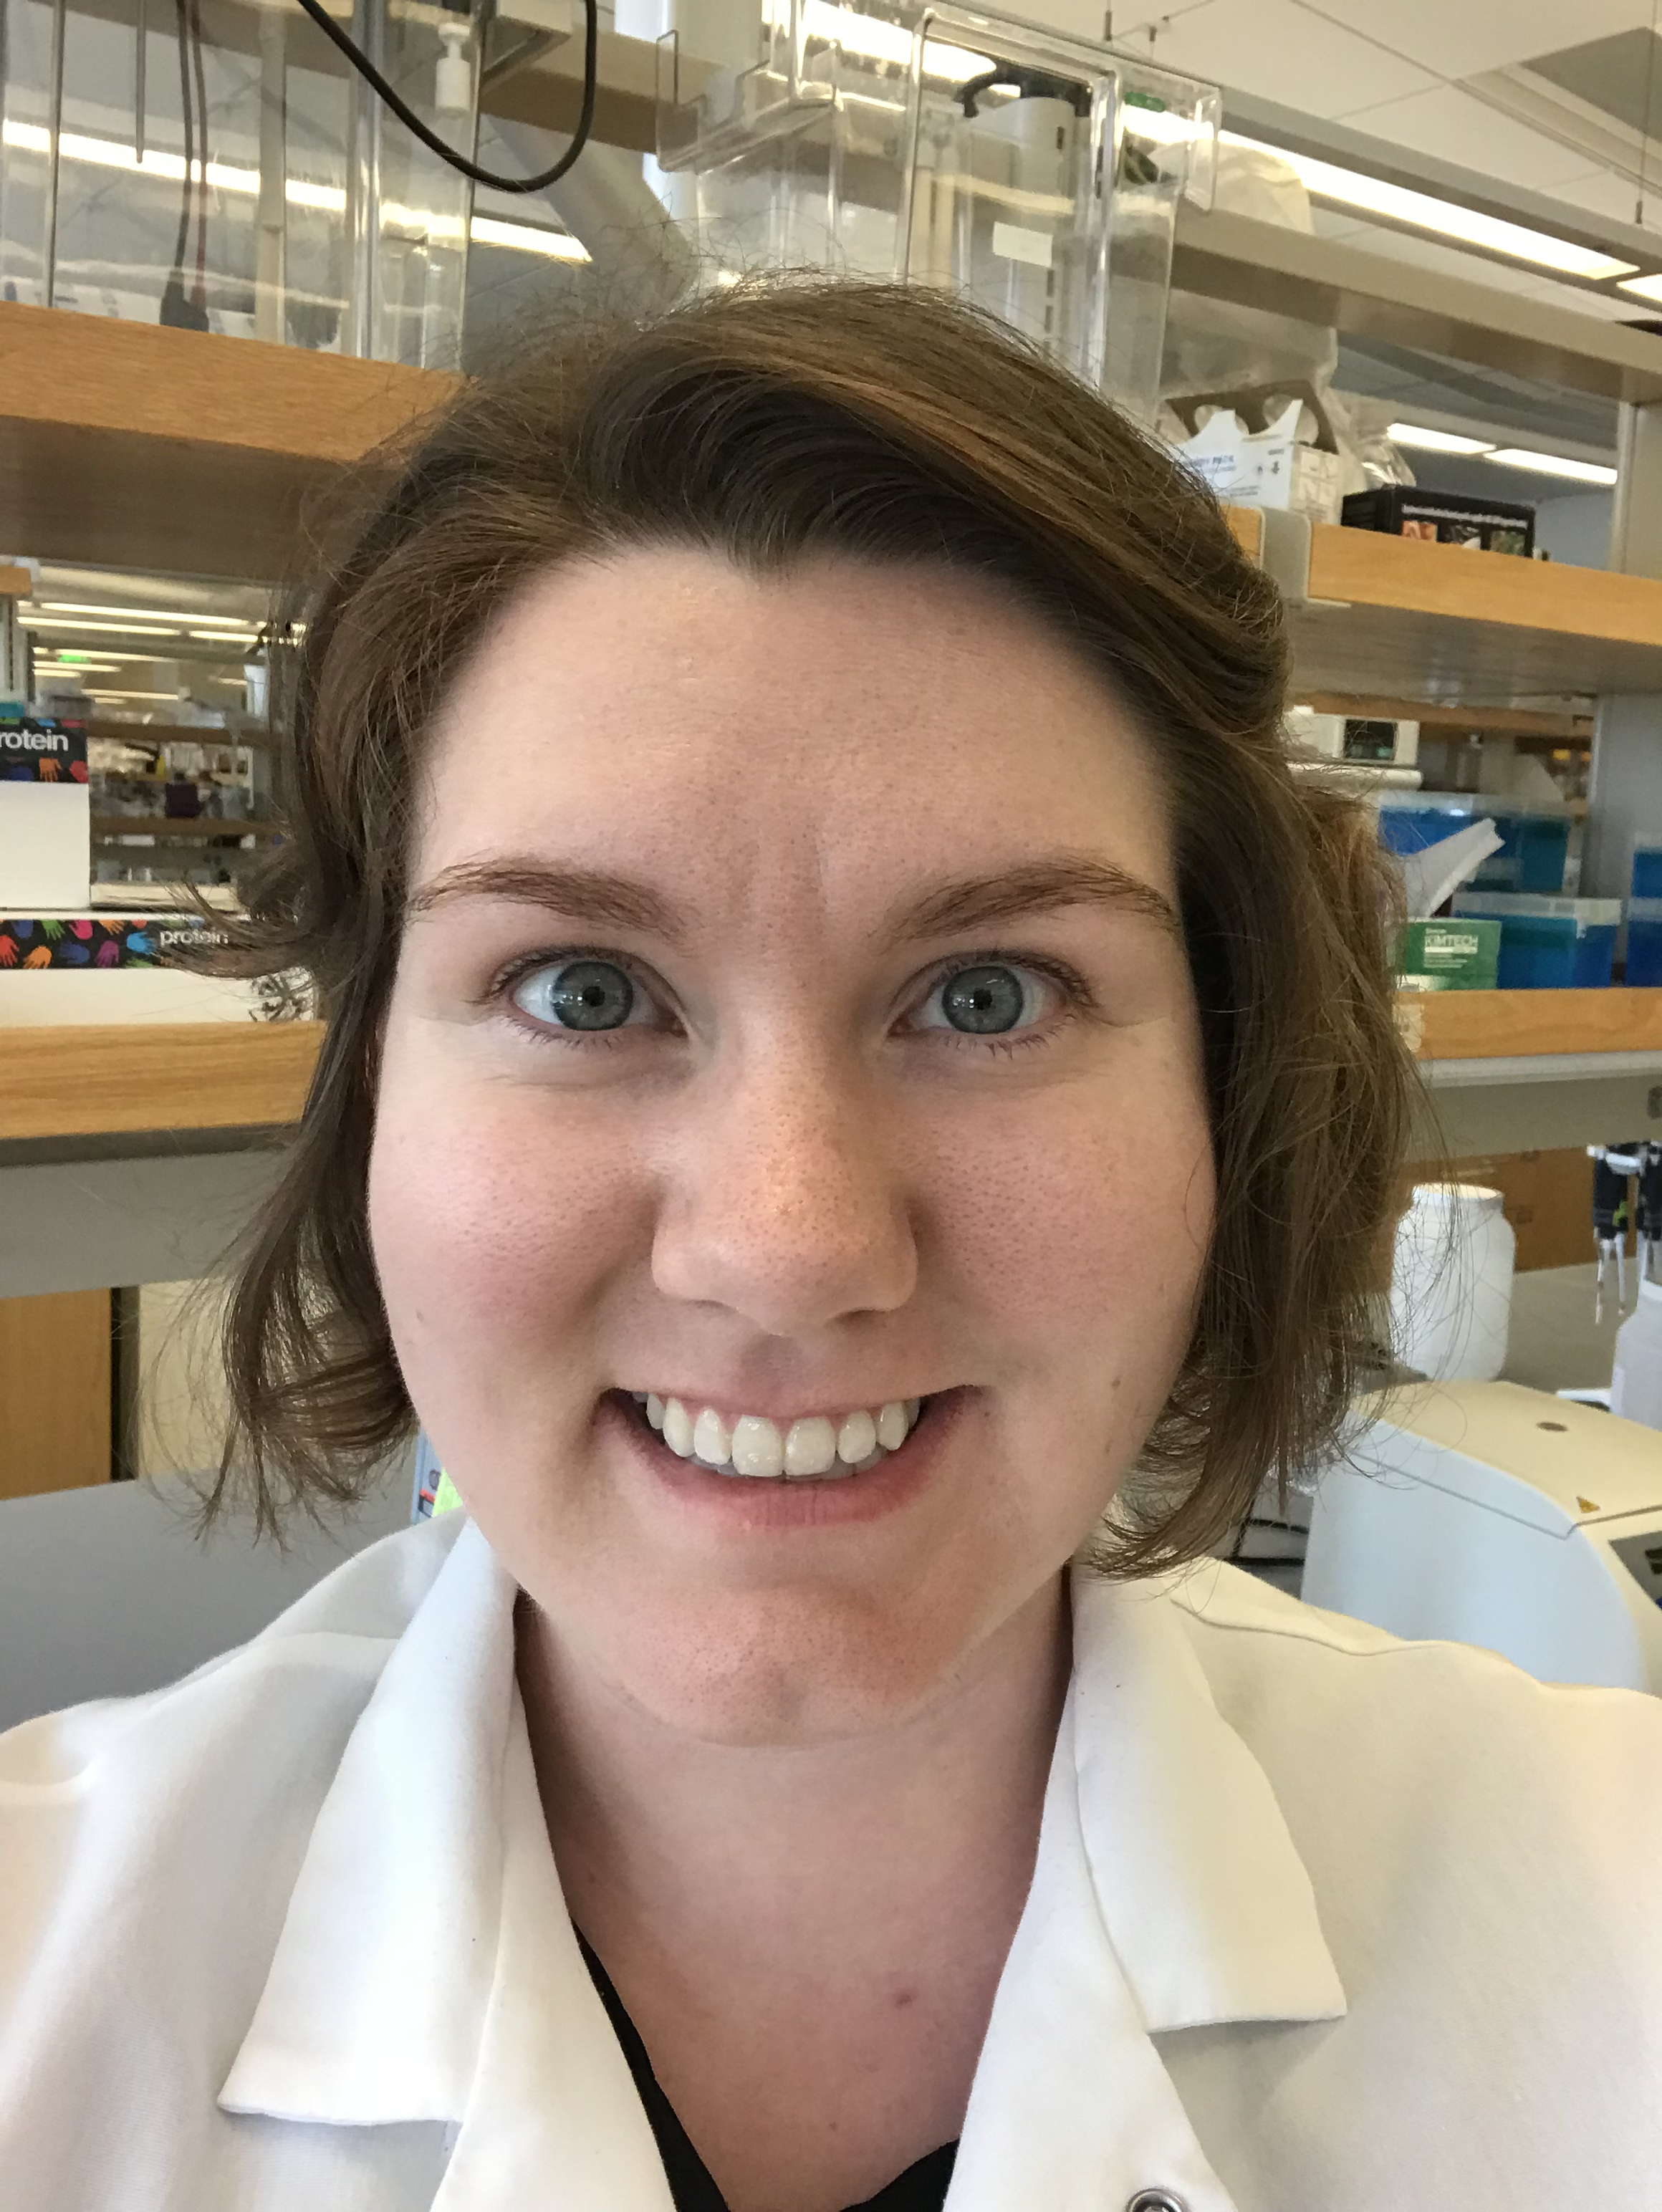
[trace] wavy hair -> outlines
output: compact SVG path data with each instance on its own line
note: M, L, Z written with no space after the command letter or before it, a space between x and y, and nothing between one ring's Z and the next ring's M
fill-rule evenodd
M1215 1223L1186 1359L1100 1548L1110 1571L1146 1571L1205 1553L1239 1522L1265 1479L1304 1469L1332 1443L1368 1352L1367 1293L1408 1122L1408 1064L1392 1020L1385 948L1387 897L1370 825L1354 805L1291 774L1280 729L1290 655L1277 592L1240 549L1215 501L1158 444L995 320L928 289L800 281L734 287L642 324L600 319L533 329L375 471L356 535L307 605L285 763L286 835L227 960L240 973L307 972L327 1022L316 1073L280 1182L242 1249L224 1330L234 1421L211 1505L243 1489L268 1527L291 1507L347 1502L415 1419L386 1322L365 1203L382 1018L399 945L413 784L426 735L459 665L503 603L535 574L573 557L635 545L691 544L761 574L822 558L945 565L1020 596L1088 658L1152 745L1171 798L1184 934L1199 1003L1217 1185Z

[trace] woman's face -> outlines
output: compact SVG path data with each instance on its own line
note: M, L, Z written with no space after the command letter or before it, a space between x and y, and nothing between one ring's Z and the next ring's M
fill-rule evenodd
M412 902L387 1020L369 1194L374 1243L396 1346L417 1412L474 1517L573 1662L673 1725L730 1741L807 1741L877 1726L916 1709L1046 1592L1101 1513L1160 1411L1189 1339L1214 1196L1196 1008L1179 933L1168 815L1147 744L1051 631L988 587L949 573L831 564L760 581L701 551L663 549L548 574L517 598L459 679L432 743L412 868Z

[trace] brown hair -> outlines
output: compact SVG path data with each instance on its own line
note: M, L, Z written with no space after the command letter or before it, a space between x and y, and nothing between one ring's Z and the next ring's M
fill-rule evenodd
M461 659L526 579L582 551L670 542L698 545L758 572L819 556L952 565L1023 598L1090 659L1154 745L1172 800L1185 937L1201 1009L1218 1188L1215 1231L1189 1353L1104 1554L1122 1572L1198 1556L1238 1524L1265 1477L1307 1466L1335 1435L1365 1351L1369 1267L1405 1131L1407 1066L1391 1021L1374 840L1357 808L1293 776L1279 732L1289 656L1276 591L1240 550L1215 501L1154 441L990 319L924 289L803 282L734 288L647 324L537 330L423 429L310 609L295 688L286 784L289 836L255 895L235 963L241 972L306 969L328 1021L314 1082L280 1185L248 1238L224 1331L235 1420L213 1504L246 1481L266 1526L287 1506L346 1501L414 1419L380 1295L365 1207L381 1022L399 941L412 781L423 736Z

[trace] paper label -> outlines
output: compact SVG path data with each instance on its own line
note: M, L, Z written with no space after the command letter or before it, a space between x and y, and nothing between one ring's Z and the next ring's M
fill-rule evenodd
M1052 265L1052 244L1050 234L1013 224L995 222L992 230L992 251L998 256L1011 260L1048 269Z

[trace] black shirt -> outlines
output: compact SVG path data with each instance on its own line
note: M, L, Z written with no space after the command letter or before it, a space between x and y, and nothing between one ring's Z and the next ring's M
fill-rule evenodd
M728 2212L726 2203L654 2076L644 2044L598 1957L579 1933L583 1956L624 2054L662 2158L677 2212ZM852 2212L941 2212L957 2151L955 2142L929 2153Z

